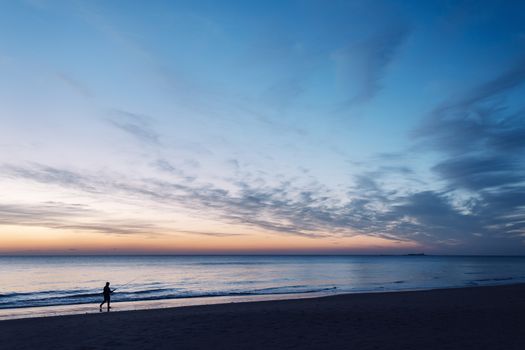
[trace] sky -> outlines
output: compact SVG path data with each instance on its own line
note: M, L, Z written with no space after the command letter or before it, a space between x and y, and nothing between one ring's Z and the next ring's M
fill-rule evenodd
M525 3L516 1L89 1L4 0L0 4L0 254L406 254L408 253L525 255Z

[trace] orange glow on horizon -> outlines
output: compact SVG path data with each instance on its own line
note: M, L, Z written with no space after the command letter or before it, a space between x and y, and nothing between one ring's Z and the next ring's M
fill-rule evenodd
M260 232L251 232L247 234L238 234L226 236L216 236L182 233L177 232L170 234L148 236L135 234L125 235L114 235L99 233L49 229L37 227L30 227L4 226L0 235L1 244L0 254L36 254L40 253L75 254L122 254L126 253L135 254L185 254L284 253L328 253L347 252L362 253L382 251L398 251L418 248L417 243L393 241L381 238L359 235L348 237L336 237L312 238L290 235Z

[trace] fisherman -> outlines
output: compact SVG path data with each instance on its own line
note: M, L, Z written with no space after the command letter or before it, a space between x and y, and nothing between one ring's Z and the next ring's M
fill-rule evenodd
M110 284L110 282L106 282L106 284L104 288L103 289L103 293L104 299L102 303L100 305L100 310L102 313L102 308L103 304L107 302L107 309L108 313L110 309L110 296L114 291L115 290L111 290L109 286Z

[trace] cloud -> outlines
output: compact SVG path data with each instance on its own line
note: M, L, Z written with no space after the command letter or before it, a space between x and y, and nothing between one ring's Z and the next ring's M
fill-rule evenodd
M0 204L0 225L17 226L25 226L44 227L52 229L65 229L71 231L90 231L114 235L144 234L149 235L160 235L162 230L154 224L133 220L115 220L103 219L107 214L82 204L58 202L48 202L50 201L36 204L27 203L5 204Z
M145 115L119 110L113 110L112 116L108 120L109 123L115 127L143 142L156 145L160 144L159 140L160 136L152 127L152 119Z
M386 73L387 68L392 61L402 44L407 38L410 31L406 25L397 25L386 28L382 31L375 34L360 42L338 50L333 53L332 57L337 65L338 75L344 86L353 85L357 86L354 93L345 103L348 105L365 102L375 97L382 87L381 81Z
M184 171L174 165L170 162L164 159L157 159L152 165L157 169L165 173L173 175L188 182L193 182L196 178L195 176L191 176L187 175ZM189 163L185 162L185 164L191 164L193 163Z
M427 236L430 243L436 240L441 240L453 238L458 239L463 235L473 229L478 230L477 221L475 215L463 214L451 205L450 200L442 193L431 191L421 191L406 196L399 199L399 203L392 206L387 215L392 215L394 219L393 223L405 225L405 229L411 227L411 231L420 235Z
M350 193L351 198L344 201L334 201L332 193L321 185L307 189L293 185L293 181L283 181L278 185L270 187L265 185L255 186L249 181L238 180L235 184L236 190L227 190L207 184L173 182L156 179L131 180L117 174L110 177L87 173L77 174L68 170L63 170L41 165L33 164L25 168L9 166L11 176L77 190L85 191L110 198L118 197L120 202L123 196L132 199L183 207L203 217L216 219L222 222L250 227L256 229L311 238L363 234L395 240L410 240L410 234L404 235L390 229L395 221L399 220L397 211L389 212L379 206L392 205L397 202L388 191L383 191L371 178L360 177L356 183L356 190ZM112 233L144 233L141 226L138 230L125 225L70 223L54 223L52 227L63 228L73 228ZM69 174L65 178L54 174Z
M329 235L334 229L331 225L336 224L328 209L317 207L325 204L327 196L321 197L318 188L306 193L292 186L290 182L283 182L280 186L263 188L253 186L246 182L237 182L237 193L206 184L164 181L157 179L130 179L118 174L109 175L89 174L88 172L76 173L70 170L64 170L38 164L32 164L25 167L5 166L1 169L8 169L9 173L2 171L12 177L93 193L106 199L117 198L121 201L123 196L133 200L148 201L185 208L203 217L213 217L224 222L243 225L266 230L309 237L319 237ZM95 230L102 230L97 224L84 228ZM54 176L57 174L67 174L67 176Z
M525 233L525 135L525 103L505 104L506 97L525 84L525 55L512 65L495 77L480 84L460 95L441 104L427 117L422 126L415 130L414 135L422 148L436 152L442 158L430 168L445 184L444 192L434 199L438 204L441 197L442 210L428 208L442 221L443 229L425 220L425 216L417 215L418 224L436 233L436 237L448 237L470 244L480 250L483 244L487 251L493 245L503 245L513 251L522 246L522 238ZM414 207L398 207L398 216L403 212L410 213ZM425 210L425 203L418 203L418 207ZM476 237L468 236L476 233ZM450 237L451 232L456 236Z
M92 183L92 178L87 177L75 171L61 169L44 165L37 163L31 163L26 166L19 166L7 164L0 165L0 169L5 177L31 179L40 183L53 184L65 187L72 187L80 189L87 192L98 192L97 185Z
M104 222L77 224L60 224L51 226L51 228L84 231L90 231L107 234L116 235L134 235L138 234L152 236L152 235L157 236L160 234L159 229L156 225L142 222L131 223L127 221L108 220Z
M514 65L494 78L475 87L453 101L446 101L428 117L423 125L415 131L415 135L427 148L444 154L445 158L432 168L441 178L448 182L451 188L478 191L487 190L495 187L519 184L525 181L525 104L512 110L499 99L525 83L525 56Z
M38 205L16 204L0 204L0 224L5 225L19 225L42 226L46 226L53 225L71 217L79 217L95 213L92 209L80 204L74 204L58 202L43 202Z
M216 237L226 237L243 236L243 234L235 233L214 232L198 231L178 230L177 230L178 233L182 233L194 235L200 235Z
M226 163L232 167L235 171L238 171L240 169L240 165L238 160L236 159L231 158L231 159L226 160Z
M493 98L511 90L521 85L525 82L525 55L517 59L514 63L498 76L483 83L474 88L463 96L457 101L451 101L443 105L439 110L442 113L448 110L460 109L467 109L477 104Z
M295 181L286 181L270 186L264 183L255 183L248 178L240 178L230 183L227 189L197 181L191 182L169 181L152 178L132 179L121 174L103 175L73 172L34 164L27 168L11 167L11 176L16 176L29 180L95 193L106 200L118 198L118 202L127 201L144 206L159 204L166 208L183 208L196 217L201 217L244 228L249 234L249 228L313 239L362 235L402 242L416 242L430 251L439 251L444 247L462 252L487 253L495 243L508 251L516 251L525 228L524 198L525 188L519 183L508 183L496 191L485 187L474 196L460 202L453 191L422 190L400 191L386 188L378 181L388 176L408 173L404 168L379 167L374 176L363 174L356 177L354 186L342 197L320 184L308 186L294 185ZM118 221L114 222L97 219L89 221L57 222L61 219L41 215L42 222L51 222L48 227L88 230L112 234L159 234L174 232L208 235L219 237L229 233L169 229L135 220L130 222ZM459 182L468 182L469 171L453 165L443 166L439 171L454 173ZM490 158L479 164L474 161L470 167L482 174L493 165ZM69 174L65 177L52 174ZM446 175L450 180L453 175Z
M63 72L59 72L55 74L57 78L58 79L71 89L82 96L86 98L93 98L94 96L93 92L83 83L78 80L74 78L69 74L67 74Z
M477 191L505 185L518 184L525 181L525 175L523 166L520 166L513 157L495 156L466 156L449 158L439 163L432 168L440 177L447 180L448 186L452 189L459 189L463 188L468 190Z
M495 151L516 151L525 149L525 108L523 104L512 112L504 103L504 97L516 89L525 85L525 54L513 64L497 76L476 86L458 97L446 101L436 108L425 120L422 126L414 130L414 136L421 138L431 146L453 154L457 154L476 151L482 149L491 149Z

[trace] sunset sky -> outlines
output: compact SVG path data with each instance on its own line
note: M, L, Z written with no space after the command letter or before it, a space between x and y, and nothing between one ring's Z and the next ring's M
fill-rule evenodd
M0 254L252 253L373 254L525 254L525 2L513 1L59 1L0 1Z

